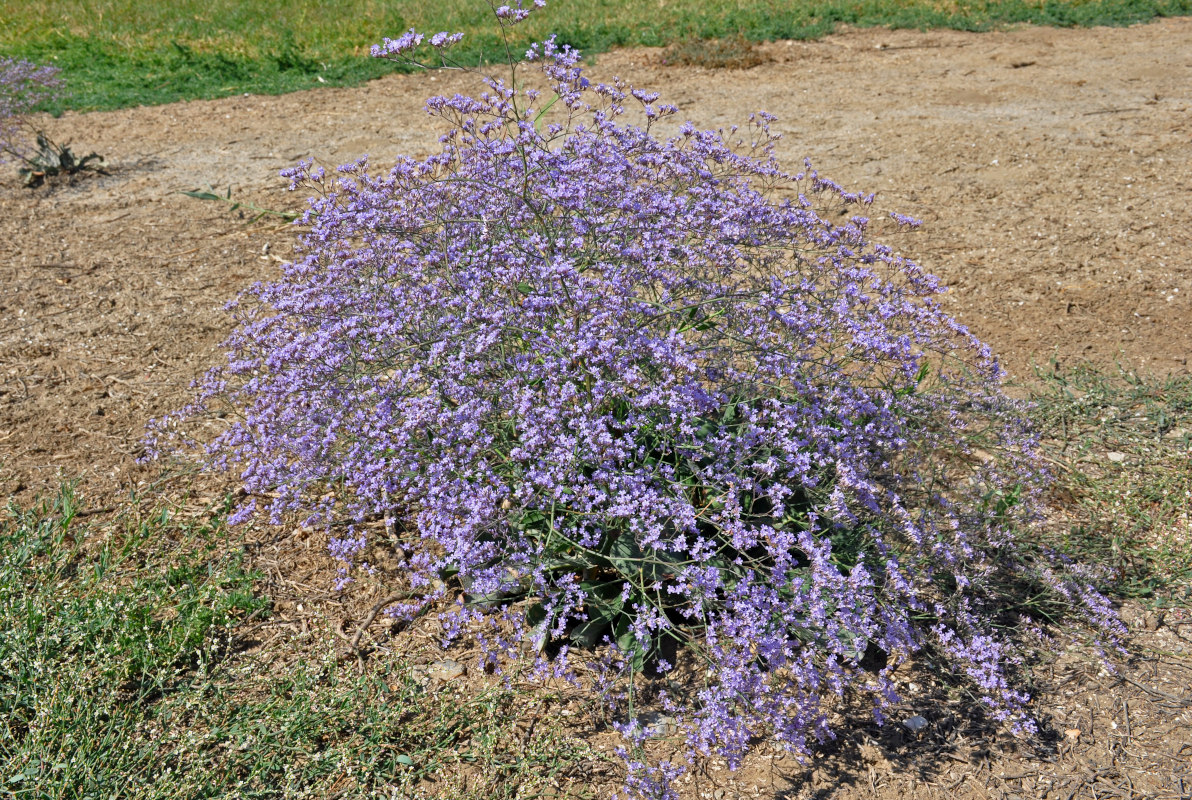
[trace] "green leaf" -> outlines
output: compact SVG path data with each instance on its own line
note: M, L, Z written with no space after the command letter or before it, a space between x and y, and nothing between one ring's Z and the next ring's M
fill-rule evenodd
M1020 484L1015 484L1008 492L999 496L995 508L995 515L1002 518L1011 508L1018 504L1021 498L1022 488Z
M895 396L900 398L915 393L918 387L930 372L930 362L924 361L920 366L914 377L911 385L903 386L895 391Z
M694 329L701 332L714 328L719 324L717 320L726 313L725 309L721 308L707 316L705 320L694 326Z
M639 672L644 665L646 655L651 647L649 642L643 643L638 640L636 636L630 629L630 621L628 615L622 615L614 628L615 642L618 648L627 658L633 672Z
M182 191L181 194L195 199L221 201L225 199L220 196L209 191Z
M541 603L536 603L529 608L526 613L526 621L531 626L536 626L545 620L546 616L545 606Z
M520 530L524 530L537 528L546 520L546 516L540 512L535 510L531 510L523 513L519 518L514 521L514 526Z
M610 627L608 620L601 618L589 620L575 627L570 634L570 639L575 645L586 648L593 647L599 643Z
M549 109L559 100L559 95L556 94L536 115L533 122L536 131L541 131L540 122Z
M620 599L622 585L622 581L618 580L609 580L605 581L582 581L580 585L585 595L591 598L597 598L601 601L607 602Z
M921 365L915 377L915 383L916 385L920 384L929 373L930 363L925 360Z

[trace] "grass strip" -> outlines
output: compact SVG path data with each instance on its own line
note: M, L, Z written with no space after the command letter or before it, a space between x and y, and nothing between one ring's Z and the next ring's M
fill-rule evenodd
M484 3L468 0L417 3L409 0L179 0L163 4L154 0L0 0L0 54L60 66L68 83L68 93L48 107L48 111L108 109L250 93L274 94L326 85L355 85L396 68L367 57L369 45L408 29L463 31L466 35L454 54L466 64L504 59L504 43L492 33L491 13ZM839 26L980 30L1019 24L1065 26L1126 25L1163 16L1192 15L1192 0L806 0L556 0L515 30L516 48L550 33L592 55L616 46L666 46L701 40L740 38L750 42L821 37Z

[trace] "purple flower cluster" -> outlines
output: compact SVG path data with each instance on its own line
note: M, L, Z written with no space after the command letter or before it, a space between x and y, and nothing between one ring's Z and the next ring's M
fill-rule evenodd
M494 8L494 13L501 26L515 25L525 20L533 11L523 7L523 0L518 0L515 7L511 7L507 5L502 5ZM546 5L545 0L533 0L533 4L534 8L542 8Z
M5 155L21 159L27 154L27 146L24 140L22 123L25 114L41 101L50 97L61 85L57 68L50 66L40 66L26 61L0 57L0 161L5 160Z
M613 796L613 800L679 800L679 796L673 787L675 782L684 772L682 768L665 761L656 766L637 760L624 748L619 748L616 754L626 760L627 767L627 776L623 794L619 792Z
M375 174L362 159L329 176L304 164L288 173L295 186L314 187L298 257L278 281L257 286L239 307L227 366L211 374L191 414L229 400L242 415L205 448L211 468L237 468L248 492L267 497L274 520L299 510L318 520L356 519L331 545L347 571L366 545L361 521L395 514L404 520L411 586L423 596L397 610L410 615L438 602L450 631L484 638L491 658L530 654L563 675L568 661L614 656L631 709L634 675L689 661L710 677L691 697L668 701L695 752L722 754L734 767L759 736L801 753L830 734L826 709L849 689L871 693L878 708L896 698L889 671L910 653L929 645L969 677L991 710L1020 727L1028 725L1024 697L1012 684L1007 647L993 632L1001 577L1022 571L1013 534L1035 516L1042 478L1019 406L1002 393L996 359L931 299L940 287L915 263L870 240L867 218L838 212L873 201L807 171L791 175L776 163L768 114L728 133L667 124L676 110L621 82L588 82L575 51L549 40L532 48L509 82L490 78L481 97L432 97L427 109L449 125L438 154ZM677 768L634 762L629 790L663 796ZM379 51L406 54L421 38L412 31ZM1077 601L1096 602L1095 593L1069 588ZM621 726L634 741L640 728L631 718Z

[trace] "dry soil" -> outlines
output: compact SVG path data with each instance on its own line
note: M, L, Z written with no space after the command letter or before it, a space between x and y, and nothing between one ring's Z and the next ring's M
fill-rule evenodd
M893 242L951 287L941 302L1000 354L1013 379L1028 380L1034 368L1085 360L1163 375L1187 372L1192 339L1192 19L1176 18L1124 29L1026 29L993 33L850 30L813 43L781 42L760 48L764 63L743 71L666 66L661 52L638 50L601 55L591 71L599 77L617 74L644 88L657 89L700 127L727 127L760 108L778 116L779 158L794 167L805 157L848 189L879 192L878 206L919 217L925 225ZM214 362L231 323L222 306L253 281L269 279L292 251L292 229L179 194L209 186L267 207L297 209L303 198L287 193L278 171L305 157L333 166L367 153L378 166L400 154L425 155L435 149L440 128L421 108L428 94L475 89L471 76L439 73L386 78L354 89L329 89L277 97L251 96L34 120L58 139L106 156L109 173L23 189L8 166L0 180L0 492L22 500L76 477L93 505L116 503L133 488L160 479L160 467L135 464L145 422L185 401L189 381ZM919 705L903 709L931 720L924 733L859 725L812 766L758 755L735 777L707 766L685 791L693 797L1190 797L1192 747L1191 620L1173 614L1158 623L1139 614L1136 660L1117 678L1077 653L1060 657L1037 687L1047 726L1042 745L1009 741L967 718L963 704L925 688Z

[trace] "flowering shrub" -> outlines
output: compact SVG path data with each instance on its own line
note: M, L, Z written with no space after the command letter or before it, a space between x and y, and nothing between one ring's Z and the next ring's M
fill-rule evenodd
M736 766L755 737L765 736L796 752L829 735L825 708L850 687L873 695L877 709L894 698L889 670L908 654L929 645L970 678L991 712L1021 729L1031 724L1007 671L1014 658L992 627L1006 576L1046 583L1111 624L1100 596L1043 562L1030 566L1017 552L1013 532L1035 516L1041 477L1019 407L999 389L1000 369L989 351L931 301L939 286L913 262L870 240L866 216L837 216L841 204L861 209L871 203L811 171L789 174L773 158L769 116L759 113L745 132L718 133L666 122L677 110L622 82L589 83L576 52L549 41L532 47L507 81L490 78L481 97L431 97L427 109L449 125L438 154L375 174L363 159L330 175L304 164L289 173L295 185L314 189L297 260L241 304L226 367L211 374L191 414L228 400L242 416L206 447L211 467L235 467L276 520L293 511L357 521L331 542L346 581L366 544L361 522L397 511L405 521L412 599L393 610L407 617L436 606L451 637L470 631L484 639L489 656L531 657L563 674L581 651L612 667L608 691L624 699L620 728L632 742L647 734L633 716L633 676L694 664L709 678L689 696L664 698L695 751L720 753ZM650 766L630 753L630 791L663 794L677 767ZM424 38L412 31L375 49L380 56L408 59ZM441 33L426 42L444 55L457 38ZM514 25L522 11L500 8L497 19Z
M27 146L23 138L22 121L24 115L38 103L51 96L61 84L57 68L49 66L39 66L26 61L0 57L0 162L7 156L23 159L27 152Z

